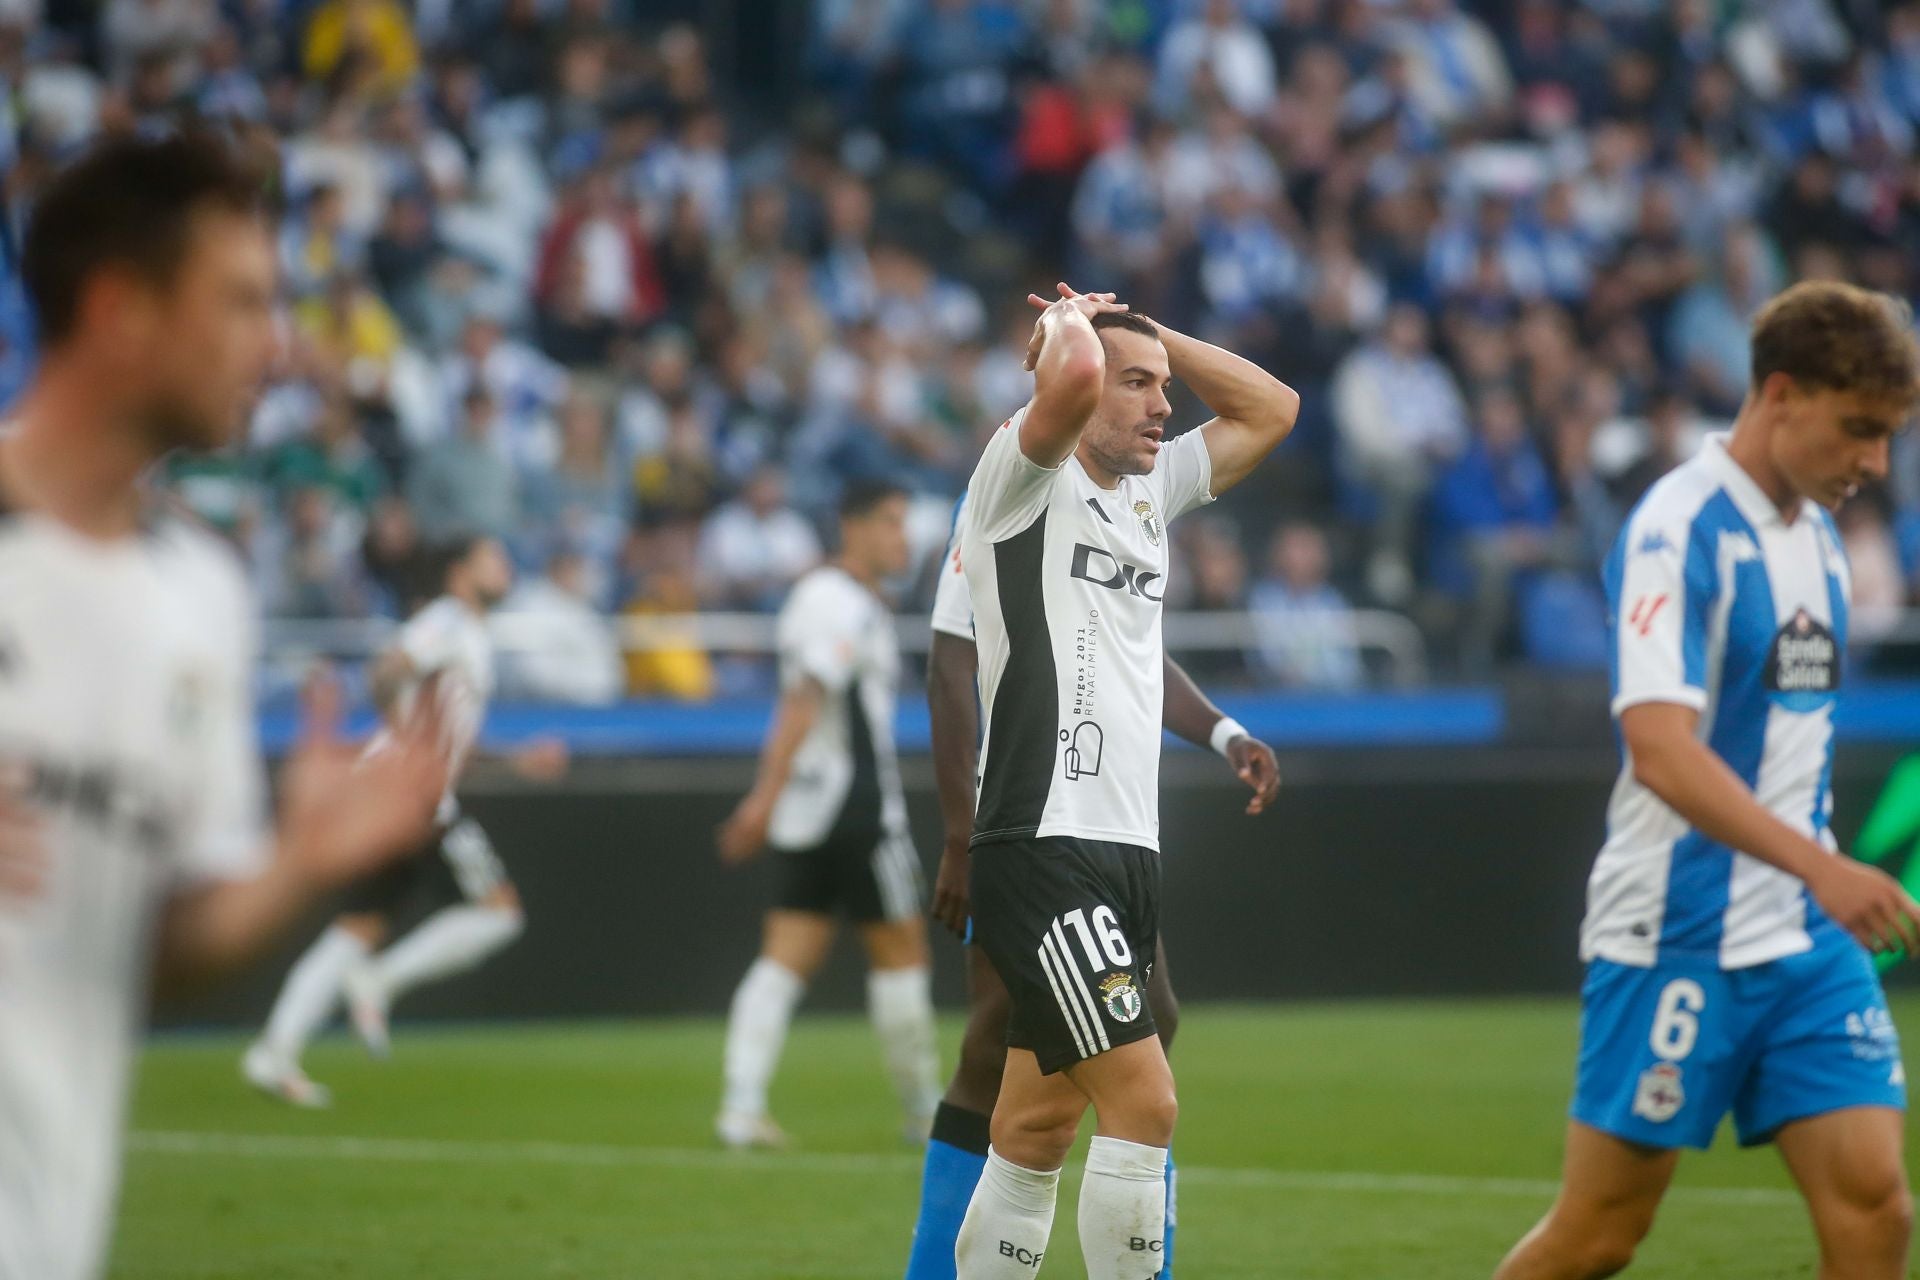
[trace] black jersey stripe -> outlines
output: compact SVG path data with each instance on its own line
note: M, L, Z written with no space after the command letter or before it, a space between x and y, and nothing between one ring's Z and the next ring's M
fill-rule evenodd
M848 747L853 767L847 790L838 814L822 844L836 844L843 841L864 843L877 840L882 827L883 801L874 742L861 694L861 679L855 678L845 693L848 730Z
M974 843L1031 836L1038 831L1053 782L1059 727L1056 670L1045 607L1043 569L1047 516L1044 511L1032 525L1007 540L993 544L999 602L1008 645L1008 659L994 693L985 763L973 839Z

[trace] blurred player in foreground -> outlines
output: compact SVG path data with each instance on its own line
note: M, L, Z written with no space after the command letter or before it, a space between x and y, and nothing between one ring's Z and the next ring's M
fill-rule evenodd
M1026 360L1035 373L1034 396L988 443L970 481L960 549L975 614L984 738L969 880L976 939L1011 994L1006 1065L991 1123L991 1148L956 1241L957 1275L965 1280L1026 1280L1039 1264L1050 1235L1061 1168L1089 1104L1098 1117L1079 1202L1079 1234L1090 1280L1138 1280L1159 1272L1164 1251L1165 1169L1177 1108L1172 1075L1145 1000L1158 941L1159 860L1158 769L1164 707L1161 606L1169 565L1167 524L1241 481L1293 428L1299 396L1250 362L1129 313L1109 295L1078 295L1061 284L1059 300L1042 302ZM1219 416L1168 441L1168 386L1177 375Z
M41 368L0 444L0 883L0 1276L7 1280L86 1280L99 1274L109 1238L130 1069L150 987L217 979L246 964L325 893L414 846L426 833L448 770L431 708L397 728L391 751L363 768L333 736L331 686L322 686L302 739L282 773L278 827L268 832L251 694L256 610L236 558L217 539L159 511L141 491L142 473L173 448L216 449L235 437L274 356L275 250L254 178L208 139L103 143L54 180L35 205L21 270L40 323Z
M969 1011L959 1061L935 1116L923 1176L921 1203L905 1280L954 1280L957 1232L988 1155L990 1122L1004 1069L1010 1007L1007 989L980 948L969 947ZM936 589L927 677L936 779L946 838L935 887L933 915L964 941L970 930L968 885L979 728L973 614L958 542L966 502L964 494L955 511L953 539ZM1273 752L1211 703L1180 666L1166 658L1163 727L1188 741L1218 751L1254 793L1246 808L1249 816L1263 812L1277 795L1280 779ZM1178 1021L1178 1005L1170 984L1163 940L1145 993L1163 1048L1170 1052ZM1166 1172L1166 1222L1160 1275L1167 1280L1173 1276L1175 1228L1175 1166L1169 1153Z
M841 547L835 559L797 582L777 620L781 693L753 787L719 831L720 855L730 865L746 861L771 844L780 864L775 906L765 914L762 951L737 988L729 1014L718 1137L729 1147L778 1146L785 1140L767 1113L767 1096L795 1005L831 949L840 915L857 924L867 953L869 1010L913 1140L925 1140L939 1092L920 867L911 842L893 735L900 658L884 585L907 568L906 494L892 485L850 485L840 508Z
M1851 574L1830 510L1887 473L1890 442L1920 398L1911 312L1890 298L1842 284L1808 282L1764 306L1752 325L1752 386L1732 429L1655 485L1630 518L1607 565L1616 716L1626 760L1609 807L1607 840L1592 871L1580 950L1590 966L1583 994L1582 1041L1560 1195L1547 1216L1499 1266L1498 1280L1575 1280L1620 1272L1650 1228L1683 1147L1706 1148L1729 1109L1742 1144L1775 1143L1807 1201L1820 1244L1822 1280L1893 1280L1904 1275L1912 1207L1903 1165L1905 1079L1897 1036L1869 953L1920 944L1920 907L1886 874L1837 854L1830 830L1833 715L1847 642Z
M306 1076L299 1063L308 1041L329 1021L344 994L354 1028L375 1058L389 1053L388 1011L394 1000L422 985L473 969L517 939L524 926L520 897L483 828L461 812L452 789L473 753L495 683L488 615L512 588L512 565L503 547L493 538L469 537L430 552L433 599L414 614L372 666L373 697L387 727L367 746L369 760L389 749L395 727L413 715L425 681L432 680L454 770L436 815L436 831L418 854L353 887L341 914L290 969L262 1035L242 1057L242 1074L259 1090L296 1106L325 1107L330 1092ZM510 759L517 771L535 780L549 780L566 768L566 750L556 741L532 743ZM400 922L424 914L425 918L400 940L381 949Z

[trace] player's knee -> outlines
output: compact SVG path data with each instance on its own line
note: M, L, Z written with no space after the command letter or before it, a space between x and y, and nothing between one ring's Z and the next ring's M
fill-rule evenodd
M992 1118L991 1139L995 1147L1015 1163L1031 1168L1058 1168L1073 1145L1084 1109L1062 1102L1030 1103L1016 1108L996 1107Z
M522 901L516 886L511 883L502 883L489 890L482 901L482 905L494 910L512 914L517 917L523 917Z
M1611 1216L1597 1221L1590 1220L1576 1226L1549 1223L1550 1238L1557 1237L1561 1245L1555 1252L1569 1263L1567 1274L1579 1275L1584 1280L1603 1280L1624 1271L1631 1263L1651 1224L1635 1218Z
M1631 1263L1638 1247L1638 1240L1625 1235L1600 1237L1590 1242L1580 1254L1580 1275L1587 1280L1605 1280L1626 1270Z
M1170 1146L1178 1117L1178 1104L1171 1078L1131 1088L1122 1095L1105 1098L1106 1106L1100 1113L1102 1131L1129 1141L1160 1146Z
M1912 1236L1914 1213L1912 1197L1903 1174L1896 1167L1880 1176L1861 1180L1847 1190L1843 1202L1834 1210L1822 1215L1821 1233L1829 1253L1844 1253L1856 1248L1875 1256L1904 1251Z

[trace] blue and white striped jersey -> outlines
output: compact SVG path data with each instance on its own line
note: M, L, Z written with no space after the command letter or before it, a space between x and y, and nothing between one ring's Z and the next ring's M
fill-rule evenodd
M1727 452L1725 435L1710 437L1696 457L1656 483L1629 519L1606 566L1614 715L1646 701L1677 703L1700 710L1699 735L1781 820L1833 848L1829 822L1834 710L1847 634L1851 579L1835 526L1826 510L1806 501L1789 521ZM1748 967L1810 949L1823 932L1835 930L1798 879L1704 836L1633 778L1626 762L1611 794L1607 839L1590 876L1581 957L1644 967L1681 954L1714 956L1725 969Z

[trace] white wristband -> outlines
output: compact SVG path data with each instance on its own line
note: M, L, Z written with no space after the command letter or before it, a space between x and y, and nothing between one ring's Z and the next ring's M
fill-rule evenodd
M1247 735L1247 731L1239 722L1228 716L1222 716L1211 732L1209 743L1212 750L1223 757L1227 756L1228 745L1236 738Z

